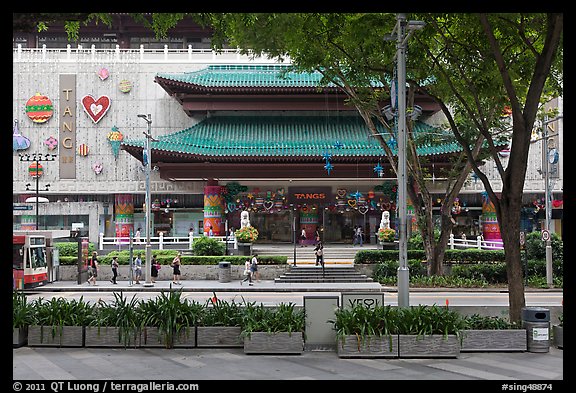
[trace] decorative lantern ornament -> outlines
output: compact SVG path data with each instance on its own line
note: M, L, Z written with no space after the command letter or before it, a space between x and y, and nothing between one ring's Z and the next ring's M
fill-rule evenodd
M112 126L112 131L108 133L107 138L112 148L115 158L117 158L119 154L120 146L124 138L123 134L120 132L116 126Z
M78 148L78 154L81 156L87 156L89 152L89 149L87 145L85 144L81 144Z
M48 147L49 150L53 150L57 148L58 142L58 140L53 136L51 136L44 141L44 142Z
M98 175L102 172L103 168L103 163L99 161L97 162L95 162L92 166L92 168L96 175Z
M43 175L43 168L41 164L39 163L34 162L29 166L28 171L31 177L35 178Z
M107 68L102 68L96 72L99 78L103 81L107 79L109 76L109 72Z
M14 119L13 134L13 151L21 150L25 150L29 148L30 146L30 140L26 137L22 136L19 131L18 124L18 120Z
M111 104L111 101L109 97L105 95L101 96L97 99L90 95L85 95L81 100L82 105L85 111L93 121L96 124L102 119L109 109Z
M120 81L119 86L120 91L123 93L127 93L131 91L132 87L132 82L128 80L124 79L125 80Z
M46 96L37 93L27 101L26 106L26 114L33 122L38 123L43 123L47 121L52 117L53 113L53 108L52 101Z

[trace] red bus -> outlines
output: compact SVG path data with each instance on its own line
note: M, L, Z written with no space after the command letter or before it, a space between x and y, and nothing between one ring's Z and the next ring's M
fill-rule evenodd
M48 280L46 245L46 237L43 235L29 234L13 234L13 289L23 289L32 288L46 284Z

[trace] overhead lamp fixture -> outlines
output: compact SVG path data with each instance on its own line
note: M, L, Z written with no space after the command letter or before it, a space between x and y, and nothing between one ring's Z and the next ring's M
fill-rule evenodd
M391 106L392 105L387 105L382 108L382 112L385 116L387 120L391 120L394 118L395 114Z

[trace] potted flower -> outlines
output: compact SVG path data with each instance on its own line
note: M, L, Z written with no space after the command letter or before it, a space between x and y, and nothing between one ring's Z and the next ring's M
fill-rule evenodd
M199 318L196 331L197 337L197 347L243 347L243 341L241 335L242 331L243 311L242 305L233 301L228 302L224 301L214 295L207 301Z
M335 310L335 319L330 321L336 331L338 356L342 358L398 358L398 329L396 325L398 317L398 309L390 306L378 305L374 307L368 307L363 304L357 304L352 307L343 308Z
M486 351L526 351L527 347L526 329L523 329L519 324L511 322L504 318L489 316L482 316L477 313L472 315L464 316L464 326L461 335L461 352Z
M305 313L303 309L296 309L294 303L281 303L277 306L273 308L265 308L262 303L258 307L253 303L247 303L244 308L242 335L244 339L244 353L249 354L302 354L304 347L304 343Z
M394 242L396 234L395 230L391 228L380 228L378 232L378 238L379 242L383 247L383 249L395 249L396 247L396 243Z
M28 346L84 347L84 329L93 313L94 306L83 300L83 298L69 300L59 297L47 301L42 298L38 298L32 303L33 311L33 318L28 330Z
M33 309L31 305L27 300L25 293L21 291L15 290L13 292L13 347L21 347L27 343L28 328L33 320Z
M241 243L252 243L257 240L259 234L258 230L254 227L249 225L241 228L235 231L235 236L238 242Z

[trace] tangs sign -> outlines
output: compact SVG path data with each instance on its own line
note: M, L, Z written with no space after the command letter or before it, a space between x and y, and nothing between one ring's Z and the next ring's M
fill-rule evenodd
M331 187L290 187L288 190L288 197L289 203L299 204L306 203L310 204L330 202L332 199L331 191Z

